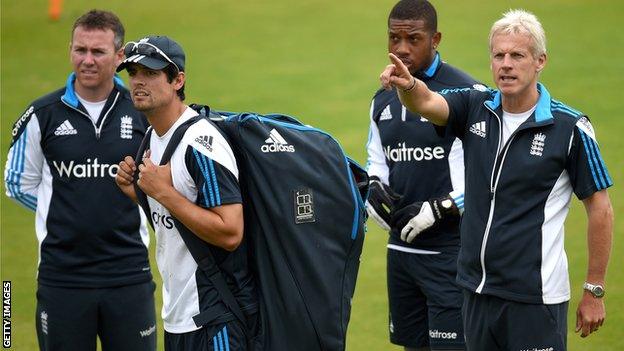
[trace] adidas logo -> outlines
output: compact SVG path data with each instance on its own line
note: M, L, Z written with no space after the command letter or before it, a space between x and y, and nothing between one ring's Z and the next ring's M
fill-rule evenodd
M73 135L77 134L77 131L67 119L62 123L62 124L57 127L54 133L54 134L58 136L65 135Z
M210 151L212 151L213 136L200 136L196 138L195 141L196 142L203 146Z
M393 118L393 117L390 110L390 105L389 105L385 107L380 116L379 121L390 120Z
M541 133L536 133L534 136L531 146L530 151L530 155L541 156L542 156L543 151L545 143L545 138L546 138L545 134Z
M265 139L265 144L261 146L261 151L265 153L288 152L295 152L295 149L293 145L289 145L283 137L278 133L276 129L272 129L269 134L269 138Z
M486 136L486 125L485 121L480 121L482 122L479 122L472 124L469 130L473 133L483 138L487 137Z

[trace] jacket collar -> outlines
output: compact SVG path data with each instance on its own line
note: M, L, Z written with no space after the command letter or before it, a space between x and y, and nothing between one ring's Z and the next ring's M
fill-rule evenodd
M547 89L541 83L537 83L537 88L540 95L539 96L536 108L533 114L534 121L537 123L547 122L553 120L553 116L551 110L551 97ZM484 102L489 108L493 110L502 109L501 104L501 94L499 90L495 90L492 99Z
M416 75L418 78L425 79L430 79L434 76L438 69L441 64L442 61L441 61L439 52L436 52L434 59L431 64L428 68L422 71L417 72Z
M67 79L66 84L65 93L61 96L61 100L74 108L78 108L79 102L74 88L74 84L76 77L76 73L72 72ZM116 73L113 78L114 83L114 87L124 87L123 81L121 79Z

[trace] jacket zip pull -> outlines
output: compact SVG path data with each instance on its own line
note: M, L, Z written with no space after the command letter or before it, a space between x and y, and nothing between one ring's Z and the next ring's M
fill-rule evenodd
M100 122L98 127L94 122L96 138L97 139L99 140L101 134L101 130L103 129L107 117L116 104L117 99L118 100L120 94L118 91L113 102L109 108L103 116L99 122Z

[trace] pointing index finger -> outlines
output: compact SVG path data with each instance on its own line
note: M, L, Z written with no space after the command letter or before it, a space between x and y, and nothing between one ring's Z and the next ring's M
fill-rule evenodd
M391 61L395 66L400 76L404 76L409 75L409 72L407 68L403 62L395 55L393 53L389 53L389 57Z

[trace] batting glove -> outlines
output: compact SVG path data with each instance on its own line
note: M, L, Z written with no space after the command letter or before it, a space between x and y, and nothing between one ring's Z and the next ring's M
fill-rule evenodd
M431 199L425 202L417 202L406 207L396 212L393 217L391 223L393 227L401 230L401 240L411 243L420 233L436 224L449 218L456 218L460 216L460 211L456 203L450 195L444 197Z
M403 197L396 193L387 185L382 183L379 178L375 176L371 176L370 179L369 196L366 205L366 207L369 217L373 218L382 229L389 231L390 229L390 224L391 214L394 209L395 203Z

